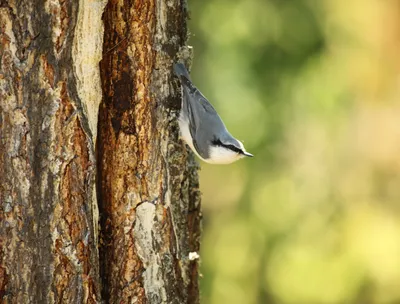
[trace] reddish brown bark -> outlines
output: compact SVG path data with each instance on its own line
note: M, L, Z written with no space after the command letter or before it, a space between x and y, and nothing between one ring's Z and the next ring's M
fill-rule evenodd
M182 1L128 1L110 0L108 4L103 0L57 1L28 1L0 0L0 303L173 303L198 303L198 261L189 259L189 252L198 252L200 232L200 199L196 166L188 166L194 160L179 140L176 118L179 107L178 86L171 73L171 65L186 40L186 10ZM99 241L99 205L102 233ZM102 95L98 124L97 114ZM105 44L101 55L102 37ZM100 256L97 248L101 242Z
M95 211L93 203L95 168L94 150L83 107L82 101L78 98L72 68L71 48L77 8L75 4L61 3L52 7L45 7L44 3L25 1L18 4L12 1L2 1L0 9L0 61L0 219L0 289L1 301L5 303L51 303L55 302L94 303L100 300L100 290L96 233L94 229Z
M139 303L198 303L198 260L189 261L189 252L198 251L200 230L199 196L196 169L187 167L188 160L182 144L176 145L178 135L176 116L180 102L171 72L171 65L181 46L186 41L185 8L178 2L168 7L161 1L112 1L106 7L103 18L105 23L104 54L101 66L102 85L104 98L100 108L98 152L99 164L99 195L102 218L103 243L101 254L103 277L107 285L104 289L104 298L110 302L135 300Z

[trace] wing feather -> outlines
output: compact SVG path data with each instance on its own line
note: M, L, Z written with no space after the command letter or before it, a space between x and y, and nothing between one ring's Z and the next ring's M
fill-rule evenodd
M193 144L200 156L206 159L209 157L209 147L215 135L215 134L210 131L225 129L225 126L214 108L205 97L192 83L185 75L179 75L182 85L184 93L184 99L183 110L188 114L189 124L189 129L192 139Z

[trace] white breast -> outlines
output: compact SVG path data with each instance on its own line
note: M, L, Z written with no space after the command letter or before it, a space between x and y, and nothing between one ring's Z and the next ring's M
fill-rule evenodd
M189 128L189 123L187 119L186 120L181 114L179 118L179 123L181 135L185 142L189 145L192 150L199 158L208 163L213 164L229 164L238 160L244 156L225 148L221 147L210 146L210 158L206 159L203 158L199 155L194 146L193 143Z

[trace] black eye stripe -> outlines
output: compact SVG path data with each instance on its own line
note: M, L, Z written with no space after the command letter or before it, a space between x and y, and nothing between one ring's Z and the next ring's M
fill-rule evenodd
M241 149L236 147L236 146L228 144L228 145L221 142L219 139L216 139L212 141L213 144L217 146L221 146L231 150L239 154L243 154L243 151Z
M231 150L240 154L244 153L243 152L241 149L236 147L232 145L224 145L225 147L230 149Z

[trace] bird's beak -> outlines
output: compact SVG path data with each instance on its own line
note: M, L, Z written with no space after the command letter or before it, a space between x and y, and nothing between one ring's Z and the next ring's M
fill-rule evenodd
M246 152L244 152L244 155L248 157L252 157L254 156L250 153Z

